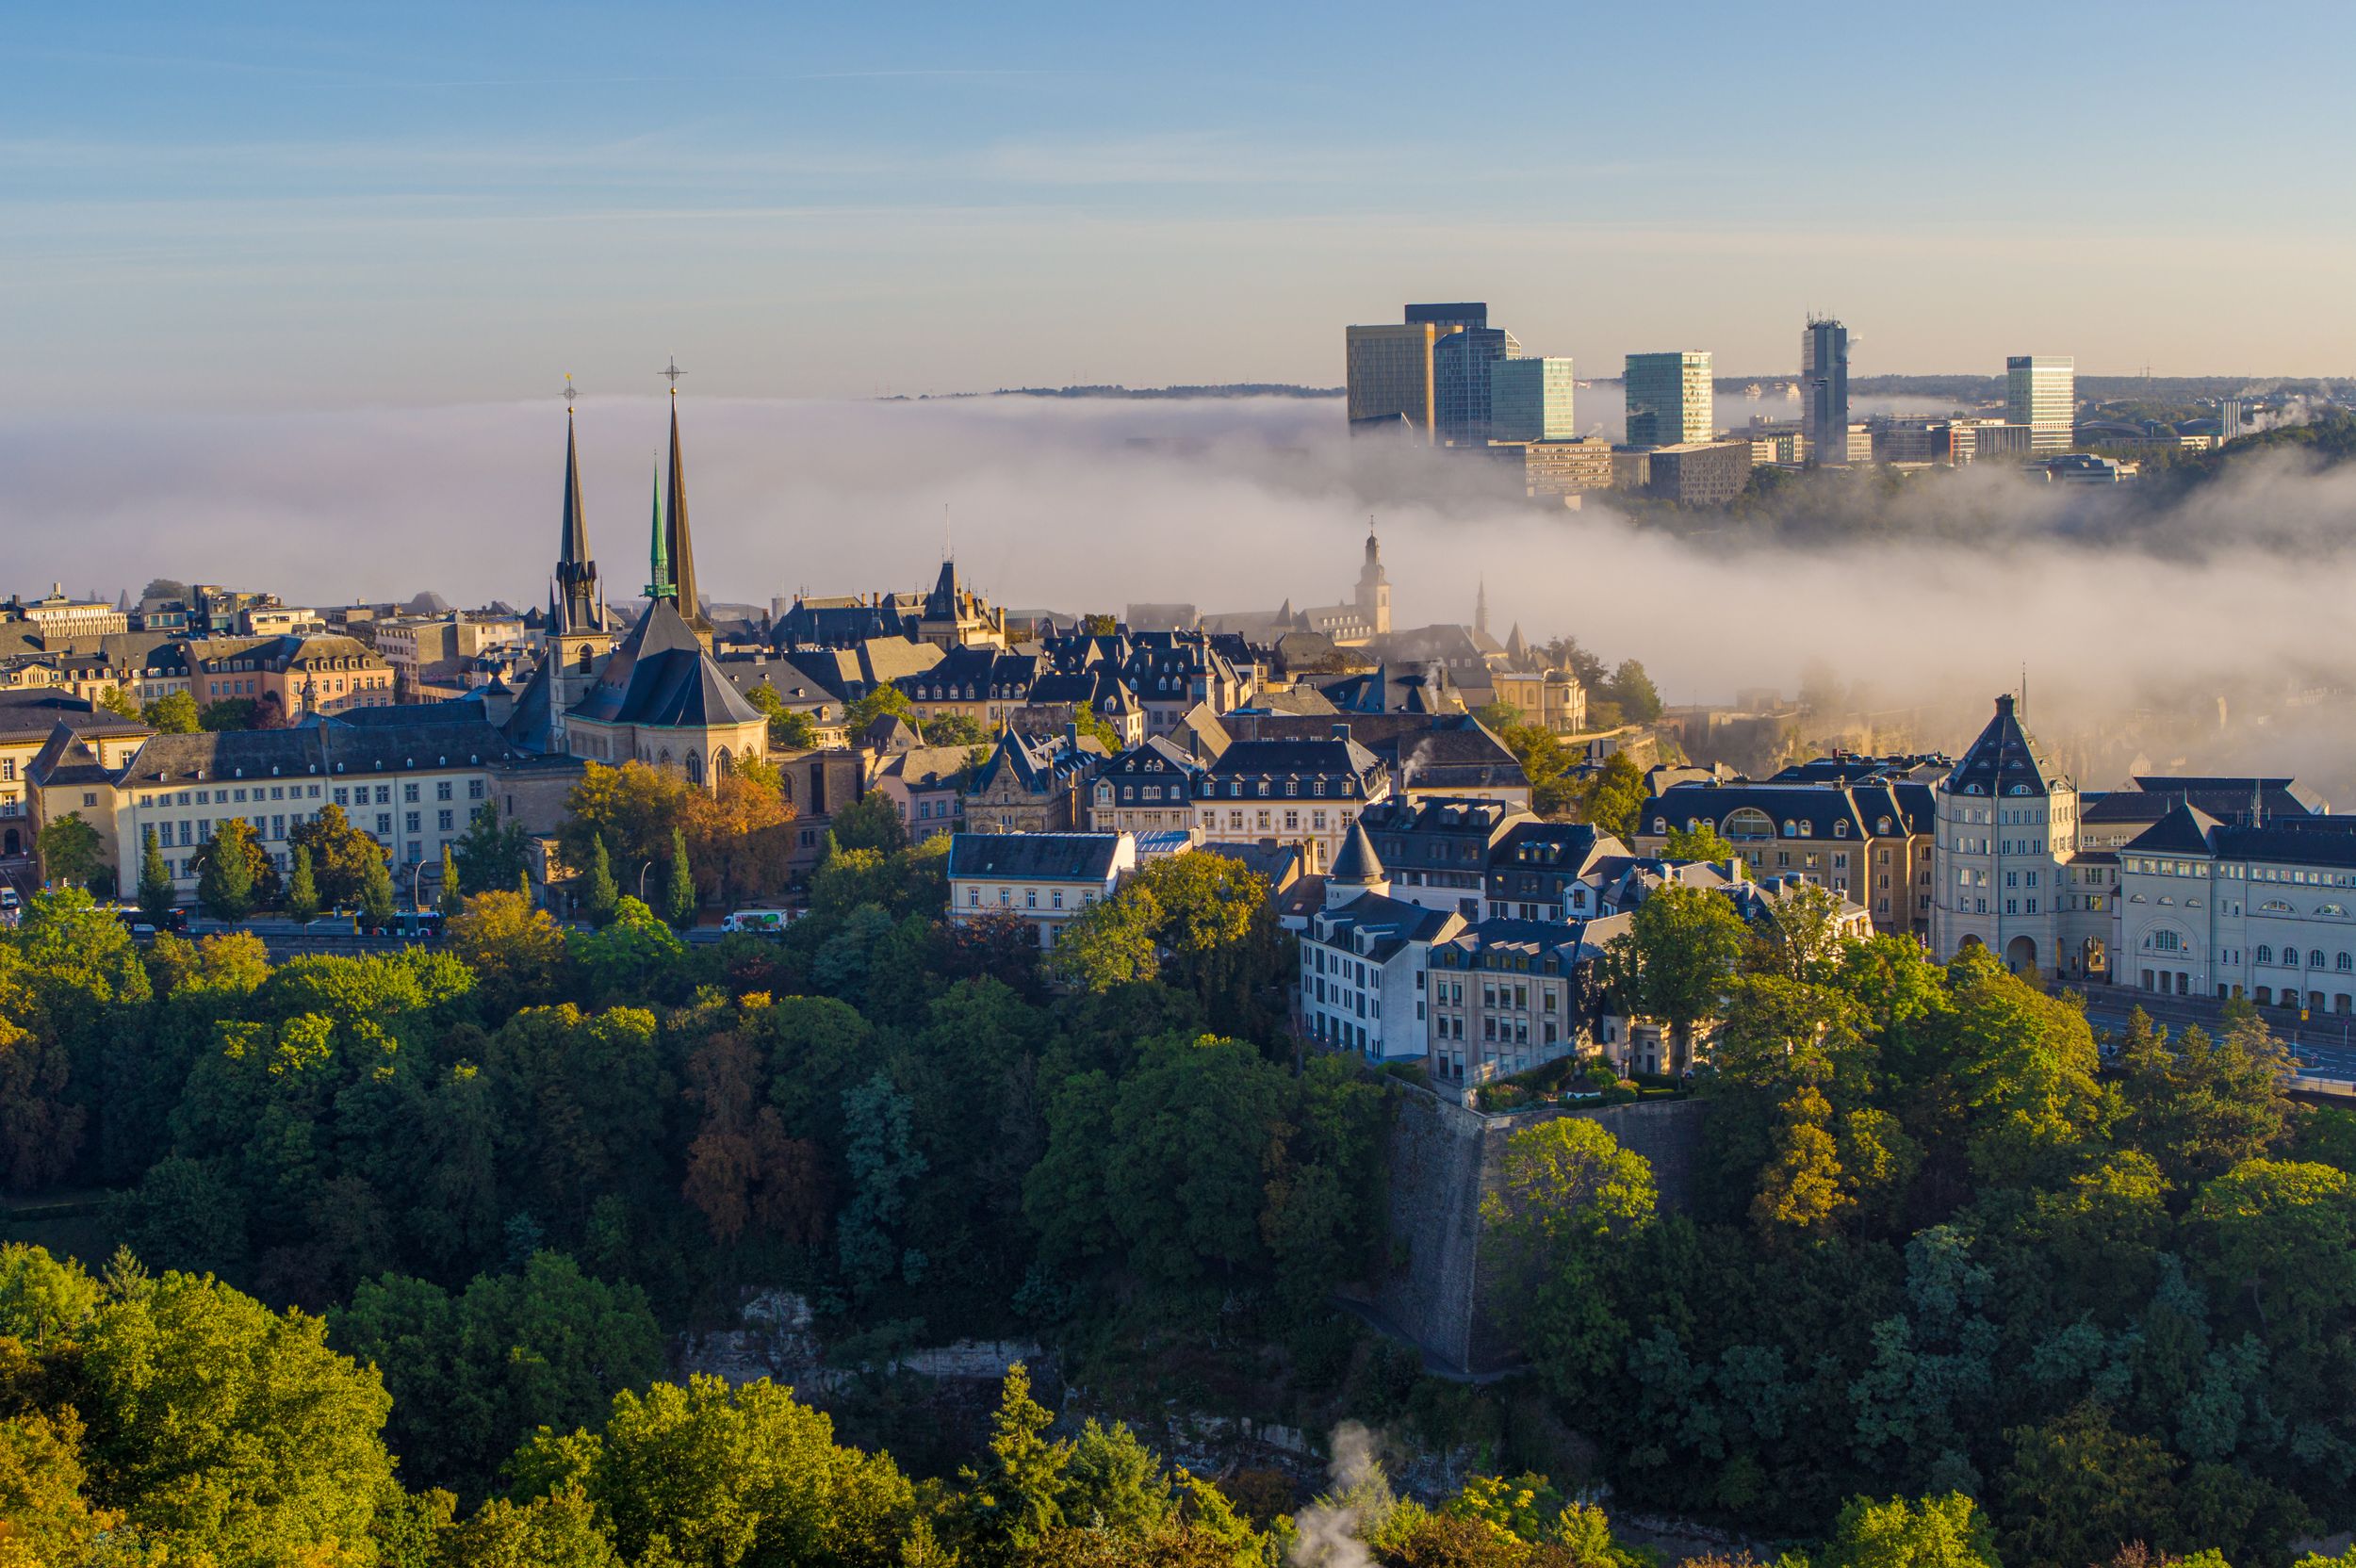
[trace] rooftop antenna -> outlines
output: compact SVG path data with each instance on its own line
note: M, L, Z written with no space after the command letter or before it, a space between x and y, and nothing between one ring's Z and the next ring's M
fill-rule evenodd
M2019 709L2025 718L2028 703L2028 682L2025 661L2021 664Z
M943 519L943 560L949 561L954 559L953 537L951 529L950 503L944 500L942 508Z

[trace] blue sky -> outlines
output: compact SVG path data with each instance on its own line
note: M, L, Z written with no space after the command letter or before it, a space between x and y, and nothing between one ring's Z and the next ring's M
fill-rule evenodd
M2074 352L2084 371L2331 374L2356 371L2344 87L2356 61L2356 8L2088 3L1946 8L1881 5L1051 7L161 6L11 8L0 22L0 407L279 407L538 396L569 368L589 387L645 392L670 352L712 394L846 396L1085 381L1338 381L1342 324L1392 318L1408 298L1483 298L1527 345L1608 374L1631 349L1711 348L1724 371L1788 370L1808 308L1838 310L1854 329L1858 372L1998 368L2006 351Z

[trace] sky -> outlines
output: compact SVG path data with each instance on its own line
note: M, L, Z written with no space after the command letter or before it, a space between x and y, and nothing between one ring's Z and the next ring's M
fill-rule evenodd
M2356 49L2356 7L2292 1L2246 18L2219 5L2062 0L1941 8L1880 4L1088 6L192 5L123 3L0 11L0 414L450 405L551 395L568 370L592 393L643 396L674 353L697 395L824 400L1066 383L1339 382L1343 325L1393 318L1408 299L1484 299L1527 346L1609 374L1628 351L1707 347L1724 373L1789 371L1809 309L1848 320L1857 373L1998 370L2006 352L2074 353L2083 372L2336 375L2356 371L2356 299L2346 287L2356 176L2329 141Z

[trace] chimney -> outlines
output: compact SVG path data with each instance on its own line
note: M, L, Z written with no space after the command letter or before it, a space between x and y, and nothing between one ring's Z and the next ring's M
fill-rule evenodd
M1067 723L1065 732L1068 747L1076 753L1079 743L1079 727L1075 720Z

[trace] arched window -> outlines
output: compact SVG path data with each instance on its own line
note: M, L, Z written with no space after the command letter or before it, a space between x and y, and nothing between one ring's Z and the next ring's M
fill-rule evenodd
M2270 965L2273 961L2273 953L2269 945L2260 945L2256 950L2256 963L2260 965Z
M2347 972L2356 969L2356 957L2345 951L2336 955L2335 967L2339 972Z
M1732 841L1751 841L1772 840L1775 835L1775 825L1765 812L1758 808L1745 807L1729 813L1721 823L1719 830L1722 836ZM1666 821L1657 821L1656 831L1666 831Z
M685 771L690 781L699 784L704 780L704 762L700 752L688 752L685 758Z
M715 777L724 779L732 776L733 770L733 760L728 747L721 747L716 751L713 760L713 772Z
M2311 950L2308 958L2309 967L2320 969L2326 966L2326 956L2322 950Z
M1887 836L1892 832L1892 820L1887 816L1882 816L1876 819L1876 835Z
M2151 934L2151 944L2155 951L2175 952L2180 950L2180 940L2178 933L2167 930L2158 930Z

